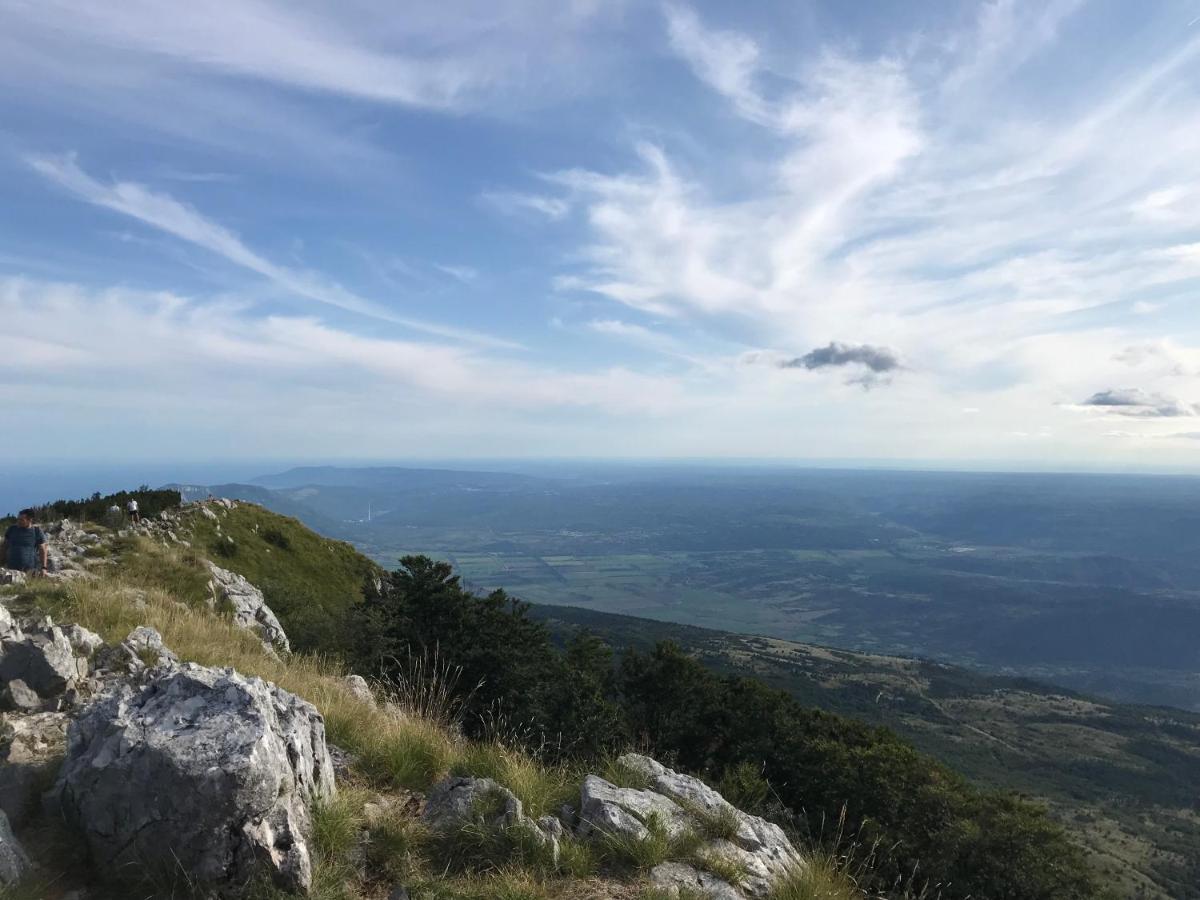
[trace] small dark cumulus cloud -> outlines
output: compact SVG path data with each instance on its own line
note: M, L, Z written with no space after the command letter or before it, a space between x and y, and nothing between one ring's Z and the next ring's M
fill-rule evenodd
M856 384L866 389L890 382L891 373L903 368L897 354L892 349L864 344L850 344L832 342L826 346L816 348L801 356L778 361L779 368L815 370L844 367L853 367L858 372L847 380L847 384Z
M1113 389L1096 392L1079 405L1086 407L1101 408L1117 415L1141 418L1166 418L1192 416L1197 414L1197 407L1160 394L1151 394L1135 388Z
M837 342L831 342L828 346L816 348L801 356L779 362L780 368L804 368L810 370L851 365L862 365L874 373L879 374L893 371L901 368L901 363L896 353L888 348L863 344L854 345Z

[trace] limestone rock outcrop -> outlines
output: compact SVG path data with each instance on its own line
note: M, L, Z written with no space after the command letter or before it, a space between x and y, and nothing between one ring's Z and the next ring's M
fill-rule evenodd
M727 882L710 873L699 870L690 865L677 862L666 862L658 865L651 870L648 878L650 885L672 897L690 897L701 896L709 900L743 900L743 894Z
M557 862L559 853L558 837L562 834L561 824L551 817L544 817L536 822L525 814L522 802L508 789L489 778L457 777L452 776L435 785L426 797L423 821L433 829L440 831L457 831L467 824L476 823L495 829L521 829L533 840L545 847L552 862Z
M57 705L63 694L79 686L88 673L87 659L77 655L67 634L49 619L17 622L6 610L0 620L0 697L6 708L33 711Z
M646 823L655 820L670 837L677 837L690 827L691 823L685 811L668 797L649 790L618 787L595 775L587 775L584 780L581 791L579 835L589 837L597 833L614 834L640 840L650 838L650 832Z
M737 885L730 884L696 866L674 862L657 867L651 879L663 890L675 894L692 892L723 900L767 897L774 882L804 861L778 826L737 809L712 788L696 778L676 772L641 754L624 754L617 763L647 786L643 788L622 788L594 775L586 777L581 792L580 820L576 833L586 838L602 834L613 834L636 840L649 838L651 823L672 838L691 832L704 839L697 857L722 860L722 869L733 869L742 873Z
M286 634L277 617L267 604L261 591L242 576L207 562L211 578L212 603L216 608L227 607L237 625L256 632L266 644L279 651L290 652L290 645Z
M261 865L282 889L305 894L311 885L311 860L308 846L311 804L335 793L334 774L325 741L323 718L311 704L261 679L244 677L231 669L215 669L188 663L149 669L141 686L124 684L83 712L70 726L65 760L51 798L67 821L79 830L98 869L111 874L128 865L185 872L193 886L215 897L238 897Z
M99 680L111 684L117 679L146 677L152 669L173 667L178 661L178 657L166 645L161 635L156 629L146 626L138 626L119 644L101 646L93 655L92 662Z
M344 677L344 682L350 694L359 700L373 707L376 706L376 700L369 684L361 675L351 674Z

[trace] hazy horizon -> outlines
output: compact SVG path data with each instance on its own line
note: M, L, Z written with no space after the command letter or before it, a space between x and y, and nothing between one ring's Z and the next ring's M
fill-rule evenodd
M471 471L494 471L552 475L563 470L611 466L626 469L774 469L938 473L1137 477L1200 477L1200 471L1147 467L1065 469L1039 466L1032 461L1022 468L1001 461L969 465L954 461L926 461L747 458L730 459L625 457L525 458L463 457L458 458L312 459L177 460L42 460L7 466L0 476L0 516L27 505L129 489L145 483L155 488L170 483L209 485L247 482L257 477L305 467L365 468L370 467L426 468Z

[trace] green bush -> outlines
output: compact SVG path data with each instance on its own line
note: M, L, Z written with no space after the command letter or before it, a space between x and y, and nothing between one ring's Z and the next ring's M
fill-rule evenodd
M585 638L575 641L565 656L555 651L545 626L528 617L528 606L498 590L481 598L463 588L449 565L419 555L402 558L402 567L368 588L363 603L355 610L353 631L358 637L349 650L356 669L387 682L403 683L410 660L434 654L456 666L456 678L463 687L463 722L468 734L487 735L541 749L557 757L592 752L621 739L621 712L609 695L615 685L610 650L601 642Z
M752 679L716 676L672 644L662 644L650 655L631 654L622 661L620 687L633 732L648 737L656 751L671 753L682 768L714 777L721 783L747 784L751 760L783 806L759 810L788 823L811 847L834 846L848 833L872 862L862 887L880 892L917 871L938 885L944 900L1079 900L1099 895L1081 852L1039 807L1010 795L980 791L891 732L799 705L792 697Z
M580 635L561 651L555 649L542 625L529 619L527 606L501 591L478 597L463 588L449 565L413 555L368 592L355 614L354 664L365 674L401 678L405 659L433 652L458 671L466 732L502 738L476 762L495 775L505 765L502 744L518 740L552 757L582 757L616 783L639 782L614 761L615 750L635 742L669 764L716 782L739 805L786 825L799 840L832 855L850 835L850 864L865 890L882 893L898 882L912 884L912 873L937 886L942 900L1081 900L1099 895L1078 848L1036 806L1009 795L980 791L891 732L800 705L795 699L756 680L717 675L673 645L662 644L649 654L628 653L616 667L610 649L595 637ZM647 841L612 841L603 850L609 861L641 869L684 852L654 830ZM728 836L732 824L717 815L700 827L711 836ZM553 798L554 785L527 772L539 797ZM479 834L480 854L492 854L497 834Z
M294 651L341 654L358 639L352 626L352 609L362 601L364 584L381 574L379 567L347 544L319 536L297 521L246 502L230 510L216 509L217 522L198 515L189 517L192 543L198 547L216 547L214 553L217 563L243 576L259 588L284 627ZM222 552L219 542L227 538L235 542L228 553Z
M269 527L264 529L261 533L261 537L265 542L285 551L291 549L291 540L288 535L278 528Z

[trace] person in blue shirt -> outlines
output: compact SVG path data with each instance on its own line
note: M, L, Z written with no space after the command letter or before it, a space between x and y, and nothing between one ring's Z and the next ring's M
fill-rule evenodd
M48 548L43 530L34 524L35 514L32 509L23 509L18 516L17 523L8 527L0 544L0 558L6 568L25 572L44 573L48 565Z

